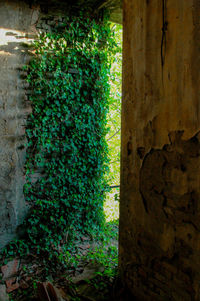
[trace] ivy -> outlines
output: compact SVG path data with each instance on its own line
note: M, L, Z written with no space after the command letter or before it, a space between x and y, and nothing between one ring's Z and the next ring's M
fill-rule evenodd
M25 198L31 208L23 226L26 230L23 239L28 250L39 254L46 252L50 259L55 255L60 258L59 247L68 236L68 241L77 233L93 233L100 230L104 223L103 204L105 193L108 187L105 175L108 170L108 149L105 137L107 133L106 122L109 105L109 94L110 90L109 79L111 61L116 49L111 29L107 18L96 19L88 14L81 12L79 16L67 17L65 26L61 28L57 27L52 33L40 34L34 45L34 56L29 65L24 67L27 72L27 80L29 84L29 99L32 105L32 112L28 118L26 127L27 145L27 155L25 167L26 175L26 183L24 187Z

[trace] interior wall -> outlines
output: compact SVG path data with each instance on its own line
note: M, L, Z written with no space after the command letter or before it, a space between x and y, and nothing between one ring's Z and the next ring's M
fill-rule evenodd
M120 223L120 266L122 279L136 297L140 300L175 300L180 301L199 300L200 294L200 180L200 96L199 89L200 49L199 45L200 35L200 0L124 0L124 11L123 78L122 132L121 192Z
M23 165L24 167L25 149L24 147L25 143L25 122L27 114L30 112L30 107L26 100L25 92L26 84L22 77L22 67L27 61L29 57L27 49L24 45L30 42L35 32L35 23L38 15L37 8L31 9L25 3L17 1L1 1L0 2L0 92L0 222L0 247L2 247L15 236L16 229L22 220L27 210L23 195L24 176Z
M25 146L26 142L25 135L25 126L27 117L31 110L30 104L27 100L27 95L29 92L28 86L24 78L24 74L22 67L27 64L31 57L31 48L26 45L30 45L39 32L44 32L51 31L52 27L63 24L65 11L62 12L48 9L47 3L45 11L41 6L28 5L26 1L7 0L7 1L0 0L0 96L0 221L0 248L4 247L9 241L24 231L20 226L30 206L24 201L23 188L25 181L24 173L25 153Z

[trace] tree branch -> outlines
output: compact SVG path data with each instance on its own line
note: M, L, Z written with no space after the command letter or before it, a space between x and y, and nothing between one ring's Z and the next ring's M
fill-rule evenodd
M118 134L121 129L121 128L117 130L111 137L107 139L107 141L111 140L114 136Z

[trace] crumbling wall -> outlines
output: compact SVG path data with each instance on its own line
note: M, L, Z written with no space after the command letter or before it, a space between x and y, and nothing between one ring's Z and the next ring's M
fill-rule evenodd
M167 300L187 301L200 299L200 126L200 104L199 84L200 52L199 44L200 36L200 0L194 0L147 0L140 1L130 0L124 0L124 46L122 125L122 156L120 222L120 265L123 281L139 300Z

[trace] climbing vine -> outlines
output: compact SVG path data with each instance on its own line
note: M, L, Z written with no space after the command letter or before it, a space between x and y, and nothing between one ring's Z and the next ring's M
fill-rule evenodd
M25 168L26 174L26 184L24 188L25 199L30 206L29 214L24 223L26 247L33 249L38 253L47 252L51 255L52 248L59 256L59 246L65 241L69 240L72 233L83 232L91 233L100 229L104 223L103 206L104 195L108 186L106 181L105 174L108 170L108 151L105 137L107 132L106 121L109 103L109 80L110 66L116 47L110 26L106 18L99 19L82 12L79 16L67 17L65 26L54 28L53 32L40 35L34 44L34 55L29 65L24 68L27 72L27 80L29 84L29 99L32 105L32 112L27 121L26 131L27 141L27 155Z

